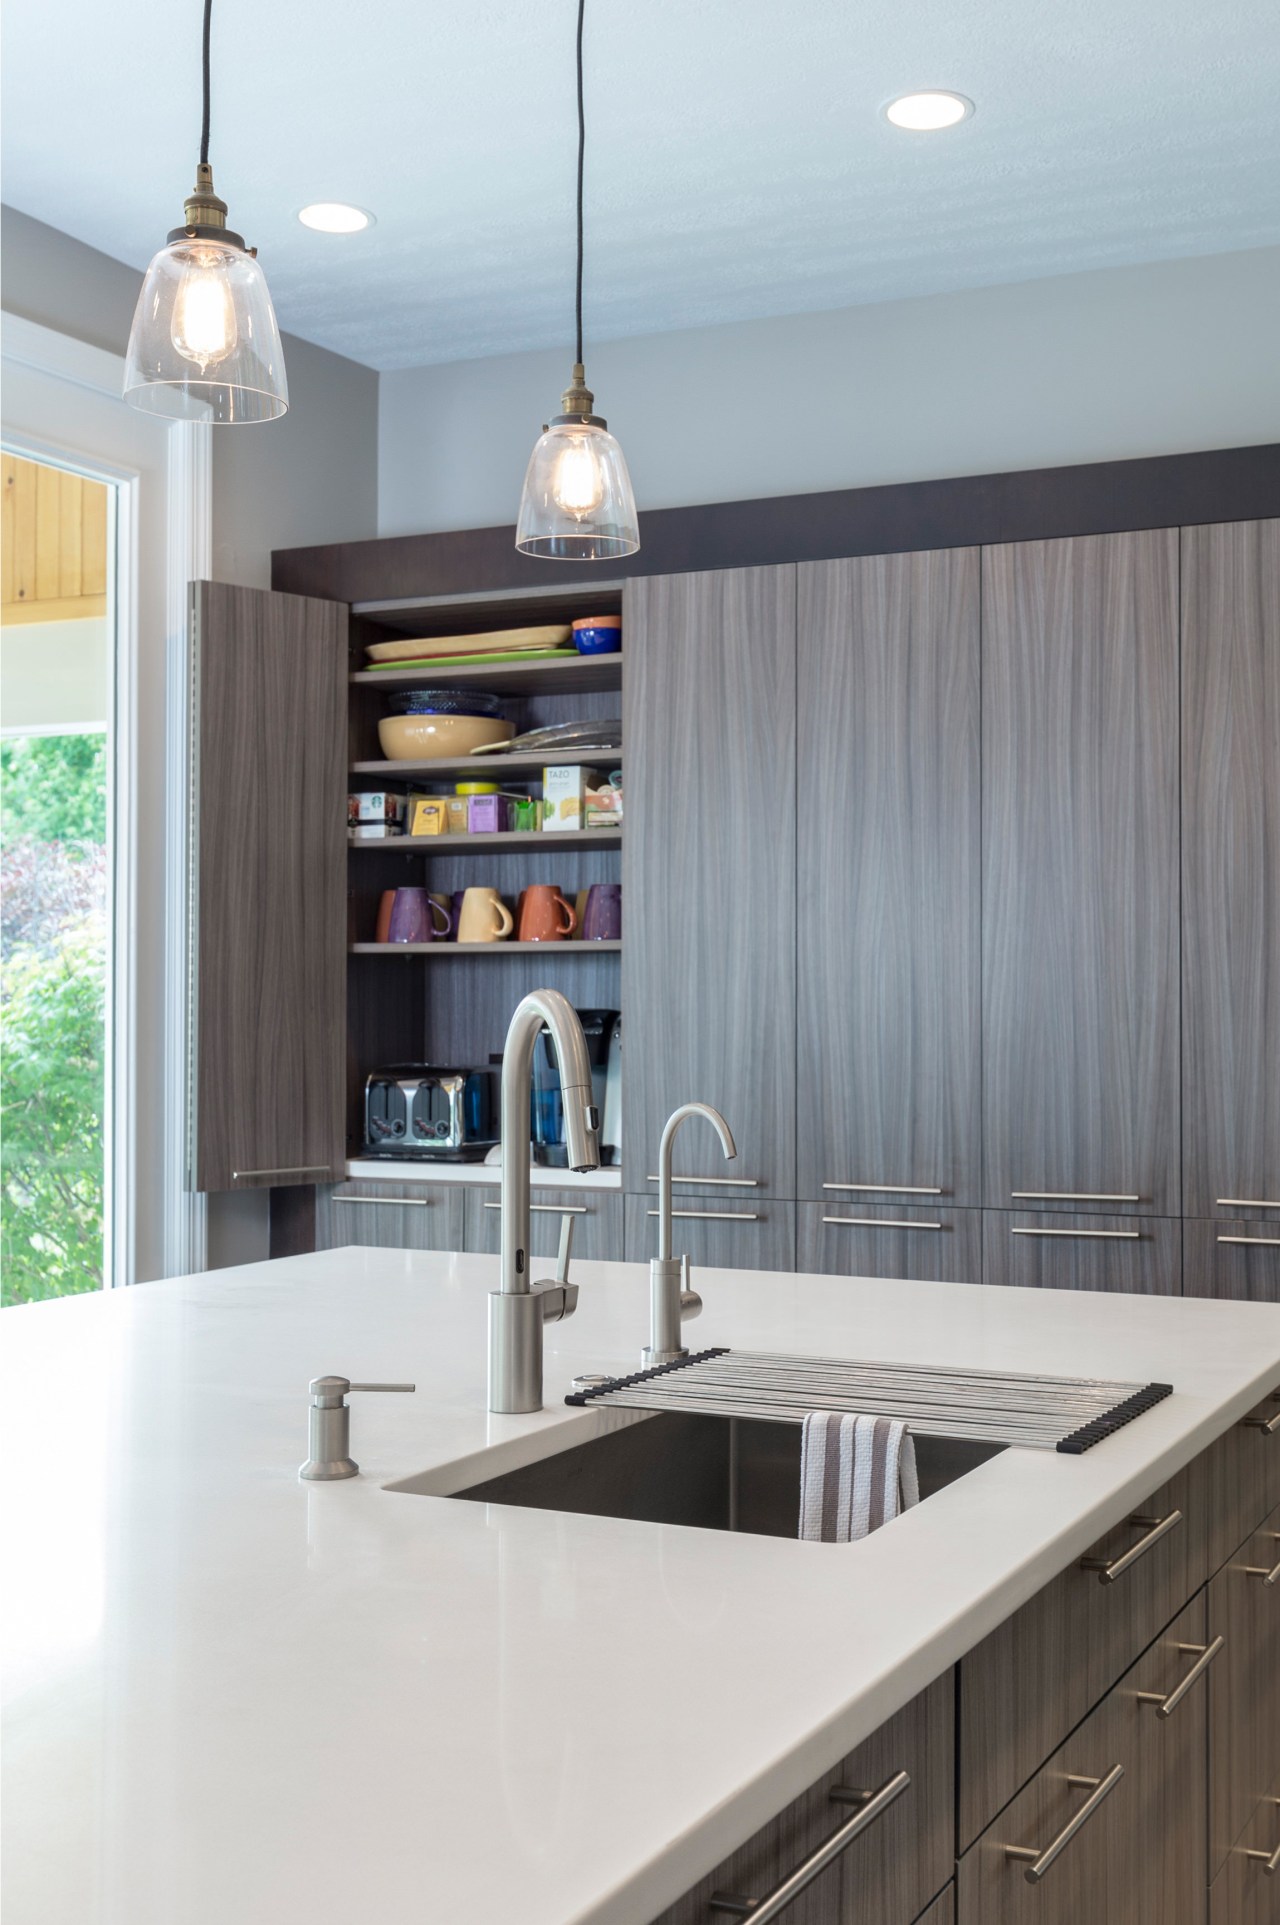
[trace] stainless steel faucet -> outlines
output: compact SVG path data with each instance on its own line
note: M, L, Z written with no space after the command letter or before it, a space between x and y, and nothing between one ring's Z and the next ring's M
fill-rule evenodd
M591 1068L582 1028L574 1009L560 992L544 988L526 995L513 1013L504 1048L501 1089L501 1289L489 1295L488 1408L501 1415L531 1412L542 1408L543 1324L570 1316L577 1305L577 1287L568 1282L566 1251L556 1281L530 1284L530 1099L534 1048L544 1027L550 1031L560 1071L563 1112L570 1167L579 1172L599 1169L598 1114L594 1107Z
M689 1353L681 1343L681 1321L696 1317L702 1309L702 1299L689 1288L689 1263L687 1255L675 1260L672 1256L673 1183L672 1159L675 1136L685 1119L697 1115L705 1117L716 1129L726 1160L736 1158L736 1144L725 1118L713 1106L694 1101L677 1108L667 1121L659 1144L658 1256L650 1264L651 1300L650 1342L641 1353L645 1367L670 1362Z

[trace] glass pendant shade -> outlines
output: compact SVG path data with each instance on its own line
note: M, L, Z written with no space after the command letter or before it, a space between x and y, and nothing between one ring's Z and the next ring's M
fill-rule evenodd
M640 547L638 520L631 480L621 447L601 422L574 418L555 420L537 440L529 462L517 521L516 548L525 554L553 560L599 561L631 555Z
M287 412L288 392L280 334L263 272L255 256L231 241L179 231L152 260L143 284L128 345L124 391L127 402L142 410L173 418L226 424L271 421Z

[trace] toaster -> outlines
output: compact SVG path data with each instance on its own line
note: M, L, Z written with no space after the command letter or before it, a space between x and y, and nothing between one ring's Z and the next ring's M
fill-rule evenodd
M365 1079L364 1146L366 1154L379 1157L430 1158L464 1161L483 1158L495 1140L491 1132L491 1079L489 1070L408 1063L374 1070Z

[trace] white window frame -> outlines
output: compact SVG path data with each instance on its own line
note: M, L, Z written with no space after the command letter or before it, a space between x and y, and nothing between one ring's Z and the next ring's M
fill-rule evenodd
M122 401L123 358L7 313L0 328L4 388L0 430L6 450L116 484L115 643L112 791L113 954L109 960L108 1085L110 1103L104 1225L108 1276L114 1284L201 1271L207 1266L206 1198L188 1188L188 1135L192 1082L189 1055L190 899L193 880L191 799L193 791L189 582L209 576L211 559L211 452L207 427L140 414ZM138 808L142 792L161 799L157 811ZM163 595L157 594L156 573L163 568ZM153 1013L163 1011L158 1036Z

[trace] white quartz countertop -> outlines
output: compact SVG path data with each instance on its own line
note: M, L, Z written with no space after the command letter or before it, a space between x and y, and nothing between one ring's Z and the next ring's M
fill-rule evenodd
M349 1159L346 1167L348 1180L406 1183L450 1183L497 1186L501 1183L501 1163L475 1162L458 1163L434 1162L424 1159L368 1158ZM534 1164L530 1171L531 1188L578 1189L620 1191L622 1183L621 1167L582 1172Z
M699 1343L1170 1381L1175 1394L1083 1458L1009 1449L857 1546L824 1546L393 1493L383 1483L430 1470L465 1486L465 1460L498 1445L504 1467L589 1436L609 1417L559 1401L576 1371L633 1368L646 1329L647 1271L639 1265L581 1264L579 1315L548 1331L546 1410L526 1419L485 1412L485 1293L496 1280L493 1258L349 1249L3 1312L7 1614L4 1917L12 1925L297 1925L304 1921L642 1925L922 1688L1280 1381L1280 1308L1247 1304L701 1270ZM352 1446L364 1474L346 1484L300 1485L308 1379L322 1373L417 1381L416 1396L352 1398Z

